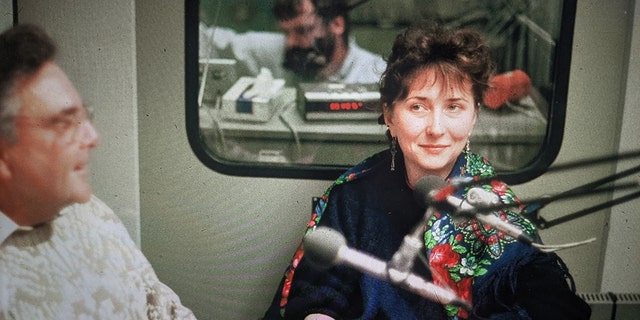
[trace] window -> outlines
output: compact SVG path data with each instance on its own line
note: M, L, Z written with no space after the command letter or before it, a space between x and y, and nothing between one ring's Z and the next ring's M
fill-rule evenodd
M185 66L186 74L186 118L189 141L194 152L202 162L213 170L229 175L313 179L334 179L345 170L373 153L387 148L386 127L377 123L377 89L375 83L299 83L280 73L284 39L271 12L272 1L253 0L237 1L200 0L186 2ZM350 36L361 48L384 57L391 48L395 35L410 23L425 18L436 19L452 27L473 27L484 33L498 68L498 77L516 77L525 88L510 87L510 100L484 101L471 140L472 151L489 158L504 181L513 184L525 182L542 174L558 155L563 133L576 0L510 0L489 2L478 0L399 1L391 7L384 0L369 0L350 10ZM246 41L234 48L228 44L241 40ZM252 89L256 92L252 98L246 96ZM202 31L208 32L207 36L201 36Z

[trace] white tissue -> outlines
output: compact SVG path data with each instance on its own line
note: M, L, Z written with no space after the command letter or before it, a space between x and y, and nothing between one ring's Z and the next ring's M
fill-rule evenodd
M253 83L243 94L243 98L250 99L256 97L268 98L273 95L274 91L280 90L280 86L274 86L274 81L273 76L271 71L267 68L262 67L259 74L256 77Z

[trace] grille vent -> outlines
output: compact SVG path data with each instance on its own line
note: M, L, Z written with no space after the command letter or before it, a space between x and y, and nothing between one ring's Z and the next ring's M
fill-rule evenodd
M578 293L579 297L589 304L592 310L591 316L590 320L615 320L615 318L612 318L613 314L614 301L613 300L614 297L610 294L604 293Z
M578 296L588 303L591 306L592 310L591 320L635 320L640 319L640 294L630 293L578 293Z
M617 299L616 304L616 320L640 319L640 294L625 293L623 294L616 294Z

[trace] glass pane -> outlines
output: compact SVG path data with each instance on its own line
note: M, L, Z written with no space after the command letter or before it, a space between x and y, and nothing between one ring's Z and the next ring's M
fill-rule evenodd
M377 80L317 82L301 80L282 67L286 40L272 13L273 1L254 0L234 1L202 0L199 4L187 3L186 42L187 125L193 150L205 164L220 172L239 175L314 178L331 178L370 155L387 148L386 127L377 123L379 114ZM350 10L349 39L365 50L382 57L387 55L397 34L412 22L422 19L435 19L454 28L468 27L477 29L485 35L499 72L492 81L498 90L485 98L471 140L472 151L488 157L507 182L520 183L541 174L557 155L563 130L575 1L539 0L535 1L519 0L490 1L470 0L407 0L397 1L353 1L355 7ZM376 69L367 65L362 68Z

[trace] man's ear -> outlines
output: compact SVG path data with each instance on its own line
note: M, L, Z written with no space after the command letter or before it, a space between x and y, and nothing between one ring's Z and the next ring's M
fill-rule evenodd
M6 147L6 143L2 141L0 141L0 179L9 179L11 176L11 171L7 162L6 159L7 158L5 154Z
M345 23L345 19L343 16L339 16L335 18L329 23L329 29L333 34L341 36L345 31L346 27Z

